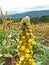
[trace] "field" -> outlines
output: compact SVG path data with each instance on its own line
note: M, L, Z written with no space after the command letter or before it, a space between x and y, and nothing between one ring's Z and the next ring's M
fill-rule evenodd
M19 41L18 37L19 27L20 23L18 22L19 23L14 23L11 19L9 24L7 20L5 23L0 24L0 65L16 65L16 64L19 60L17 47L18 45L18 39ZM33 37L37 44L34 46L32 51L34 51L33 59L34 57L36 64L37 65L49 65L49 23L42 23L40 24L31 24L32 34L33 32ZM12 21L12 22L11 23L11 21Z
M42 43L47 46L49 46L49 23L40 23L42 24L38 24L32 25L32 29L35 36L40 36L41 38L41 43Z

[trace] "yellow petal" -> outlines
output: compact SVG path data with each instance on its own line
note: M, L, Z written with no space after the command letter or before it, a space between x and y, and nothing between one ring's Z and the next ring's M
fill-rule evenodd
M22 39L25 39L25 36L23 36Z
M22 41L19 41L20 44L22 44Z
M24 56L21 56L20 59L20 61L24 61L25 57L24 59Z
M32 65L36 65L35 62L32 62Z
M37 44L36 43L33 39L32 44L33 45Z
M31 55L27 54L25 55L26 59L29 59L31 57L29 56Z
M17 62L16 65L19 65Z
M30 33L31 36L34 36L32 35L34 34Z
M28 42L31 43L32 41L32 39L29 39Z
M29 36L29 33L26 33L27 36Z
M25 50L27 48L23 45L21 48L21 50Z
M27 47L26 52L26 53L30 53L30 51Z

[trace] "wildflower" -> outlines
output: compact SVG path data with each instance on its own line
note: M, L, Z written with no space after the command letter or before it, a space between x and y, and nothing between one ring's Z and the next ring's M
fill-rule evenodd
M22 51L23 49L23 51L27 48L23 45L21 48Z
M16 63L16 65L19 65L19 63Z
M32 35L34 34L30 33L31 36L34 36Z
M21 56L20 59L20 61L24 61L25 57L24 59L24 56Z
M32 34L32 30L30 29L29 30Z
M32 41L32 45L35 45L36 43L33 39Z
M29 49L32 49L32 45L29 44Z
M30 49L27 48L26 51L26 53L30 53Z
M27 36L29 36L29 33L26 33Z
M30 54L26 54L25 57L27 59L31 58L30 57Z
M22 39L25 39L25 36L23 36Z
M20 44L22 44L22 41L19 41Z
M30 18L29 17L23 18L23 20L21 22L20 26L22 26L20 27L20 32L18 33L18 37L19 37L18 55L20 59L18 65L35 65L35 62L34 59L32 59L32 54L33 54L33 51L32 51L32 45L36 44L36 42L34 40L32 40L32 36L34 35L32 34L32 30L30 25ZM25 29L23 30L23 24ZM25 24L25 25L24 24Z
M29 39L28 42L31 43L32 41L32 39Z
M21 46L17 46L17 49L21 48L19 47Z
M19 64L22 65L22 61L19 61Z
M29 65L36 65L35 62L30 62Z
M21 33L24 31L20 30L20 34Z
M18 33L18 37L20 34L21 33Z
M20 56L20 52L18 52L18 56Z

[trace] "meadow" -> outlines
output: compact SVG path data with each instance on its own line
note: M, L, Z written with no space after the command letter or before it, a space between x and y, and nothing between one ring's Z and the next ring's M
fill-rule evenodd
M38 35L41 41L42 44L48 46L49 46L49 23L40 23L42 24L38 24L32 25L32 28L34 35L38 37ZM40 38L40 37L41 37L42 38Z

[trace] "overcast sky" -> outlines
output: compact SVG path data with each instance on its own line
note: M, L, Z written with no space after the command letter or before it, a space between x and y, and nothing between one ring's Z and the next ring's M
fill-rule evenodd
M21 13L25 12L30 11L43 10L48 10L49 8L49 0L0 0L0 6L5 14L5 11L8 11L8 13Z

